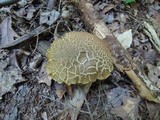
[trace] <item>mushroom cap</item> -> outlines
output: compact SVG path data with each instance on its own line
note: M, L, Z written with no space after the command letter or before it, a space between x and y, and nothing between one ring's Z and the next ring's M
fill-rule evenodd
M67 84L67 85L80 83L81 84L85 84L96 81L96 79L103 80L107 78L110 74L110 73L113 69L113 58L108 48L107 44L104 40L100 39L94 35L86 32L70 32L65 34L65 35L58 39L54 40L50 47L47 51L46 56L47 57L46 70L48 74L51 78L59 83L63 83Z

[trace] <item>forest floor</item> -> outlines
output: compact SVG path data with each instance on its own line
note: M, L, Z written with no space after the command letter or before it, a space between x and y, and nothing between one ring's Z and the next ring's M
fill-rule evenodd
M45 54L46 50L54 40L69 31L92 31L85 26L78 11L73 2L65 0L22 0L16 4L0 7L0 87L0 120L56 120L69 119L67 118L61 118L62 114L67 110L67 107L72 107L64 104L68 97L69 97L64 86L59 84L54 81L49 80L45 70L46 59ZM99 13L100 17L106 24L115 37L124 36L128 39L124 43L127 50L135 61L139 64L141 69L143 69L150 79L160 87L160 69L159 65L160 55L145 30L146 30L144 22L149 24L153 29L158 37L160 37L160 2L157 0L138 0L132 3L126 3L122 0L91 0L94 7ZM114 69L109 78L103 81L97 81L93 83L86 97L86 99L79 113L78 120L88 120L92 119L97 120L160 120L160 105L141 98L133 84L127 76L115 69Z

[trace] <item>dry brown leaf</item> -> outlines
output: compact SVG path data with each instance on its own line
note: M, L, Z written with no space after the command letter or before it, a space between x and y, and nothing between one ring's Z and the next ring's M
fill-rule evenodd
M148 70L149 70L148 75L149 79L152 81L160 88L160 66L154 66L150 64L147 64Z
M41 68L38 74L37 78L39 83L46 83L49 87L51 84L51 80L52 80L48 75L45 69L46 61L43 61L41 67Z
M160 114L159 116L160 110L160 105L158 104L156 104L152 102L146 102L147 107L149 114L150 120L160 120Z
M14 31L11 25L12 20L11 17L7 17L7 18L3 20L3 21L0 25L0 35L1 41L0 42L0 46L3 47L7 45L13 43L11 42L15 42L14 41L18 36L16 32Z
M9 68L11 69L5 70L5 71L1 69L0 72L0 92L1 90L0 95L0 99L2 99L1 96L7 92L11 91L11 93L13 89L12 89L14 84L20 82L24 81L23 77L22 79L22 74L21 73L17 68L11 67Z
M111 110L111 112L117 116L121 117L123 120L137 120L138 116L139 116L138 113L138 107L140 100L141 99L128 97L123 97L123 105L119 107L117 107Z
M55 91L59 99L63 99L62 98L66 92L67 91L65 87L63 86L65 85L60 84L55 82L54 85Z
M102 11L102 13L105 13L103 14L107 13L107 12L115 7L115 5L111 4L107 5Z
M122 95L123 97L127 96L125 97L130 96L129 90L127 89L126 89L119 87L115 87L117 88L113 88L107 95L108 102L112 105L110 106L117 107L121 106L122 102Z
M117 36L116 36L118 41L120 42L125 49L129 48L132 43L133 39L132 41L132 31L130 28L129 30L124 32L125 33L120 34Z
M114 32L119 29L120 26L119 26L118 22L113 22L113 23L109 25L109 30L110 28L111 32Z
M56 5L56 3L59 1L55 0L48 0L48 2L47 6L48 10L52 10Z
M28 4L28 1L26 0L20 0L18 3L19 6L22 7L23 7Z
M113 12L109 12L109 13L105 15L103 19L105 22L110 24L113 23L114 19L115 19L114 14Z
M43 120L48 120L47 115L46 111L45 113L44 111L42 114L41 112L41 116Z
M36 13L36 11L33 5L30 5L27 10L27 16L25 17L27 20L31 20L34 14L35 11Z
M45 24L50 25L54 23L58 18L59 16L59 12L55 10L50 11L41 13L40 18L40 24Z
M100 5L99 3L99 8L100 10L104 9L105 6L106 8L107 3L101 3Z

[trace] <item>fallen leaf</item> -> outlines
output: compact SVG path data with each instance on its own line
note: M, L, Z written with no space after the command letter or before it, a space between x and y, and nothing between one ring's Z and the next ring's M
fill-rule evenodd
M13 106L15 107L12 107L12 109L10 109L4 117L4 120L16 120L18 116L18 111L17 106Z
M150 64L147 64L147 67L149 71L148 74L149 79L152 81L160 88L160 66L154 66Z
M103 15L104 14L106 13L115 7L115 5L111 4L107 5L105 7L102 11Z
M128 97L123 97L123 105L119 107L113 108L111 111L111 113L116 115L116 116L120 117L124 120L137 120L139 115L138 114L138 107L140 100L141 99Z
M43 60L42 65L37 77L39 83L46 83L49 87L51 84L51 79L48 75L45 69L45 67L46 61L44 61Z
M122 103L122 95L124 97L125 96L129 96L130 94L128 89L120 88L122 87L116 87L118 88L113 88L107 95L108 102L114 107L119 107Z
M118 22L113 22L113 23L109 25L109 27L112 33L113 32L114 32L119 29L119 25Z
M27 5L28 1L27 3L27 0L20 0L18 3L20 7L25 7L23 6Z
M41 116L43 120L48 120L47 115L46 111L45 113L44 111L42 114L41 112Z
M106 7L107 3L101 3L99 6L100 11L101 10L105 8L103 7Z
M41 13L40 18L40 24L46 24L50 25L54 23L55 21L56 23L56 21L59 17L59 12L55 11L57 10L53 10L49 12L45 12Z
M8 55L7 51L1 50L0 51L0 71L5 69L9 63L9 59L8 58L7 59Z
M21 72L16 68L12 67L8 68L8 69L4 71L5 70L0 70L0 92L1 90L0 95L0 99L2 99L2 95L6 93L7 92L11 91L11 93L13 89L13 85L16 83L25 81L22 76Z
M160 114L159 116L160 110L160 105L158 104L156 104L152 102L146 102L146 104L148 111L150 119L151 120L160 120Z
M35 11L36 13L36 11L33 5L30 5L27 10L27 16L25 17L27 20L31 20L34 14Z
M55 0L48 0L47 7L48 10L51 10L57 5L55 4L59 1Z
M86 93L88 93L89 89L91 84L86 84L88 85L83 86L83 88L80 88L80 85L78 88L74 89L73 97L69 99L65 102L65 105L69 107L61 117L62 118L59 120L63 120L61 119L63 118L67 115L69 120L69 116L71 120L77 120L78 115L79 113L79 109L80 111L83 104L86 99Z
M63 10L61 14L61 17L65 19L69 18L71 15L70 16L70 11L68 10Z
M55 91L59 99L63 99L62 98L66 92L67 91L65 87L63 86L65 85L60 84L55 82L54 85Z
M7 17L7 18L3 20L3 21L0 25L0 33L1 37L0 35L1 41L0 42L0 46L3 47L7 45L13 43L11 42L15 42L13 41L19 36L17 34L13 29L11 25L12 20L11 17Z
M105 22L110 24L113 23L114 19L114 13L113 12L109 12L109 13L105 15L103 19Z
M19 10L15 11L15 13L17 16L22 18L23 16L27 14L26 9L24 8L20 8Z
M131 29L123 33L118 35L119 36L116 36L118 40L122 45L124 48L129 48L132 42L132 30Z

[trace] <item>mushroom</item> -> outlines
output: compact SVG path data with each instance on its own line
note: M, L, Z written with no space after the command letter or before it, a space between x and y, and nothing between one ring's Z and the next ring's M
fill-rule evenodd
M47 56L46 70L48 74L51 78L59 83L65 83L66 85L77 84L85 84L94 82L98 79L99 80L103 80L107 78L110 74L113 69L113 58L108 47L106 42L104 40L100 39L94 35L86 32L69 32L62 36L62 37L55 40L51 45L51 46L47 51L46 58Z

